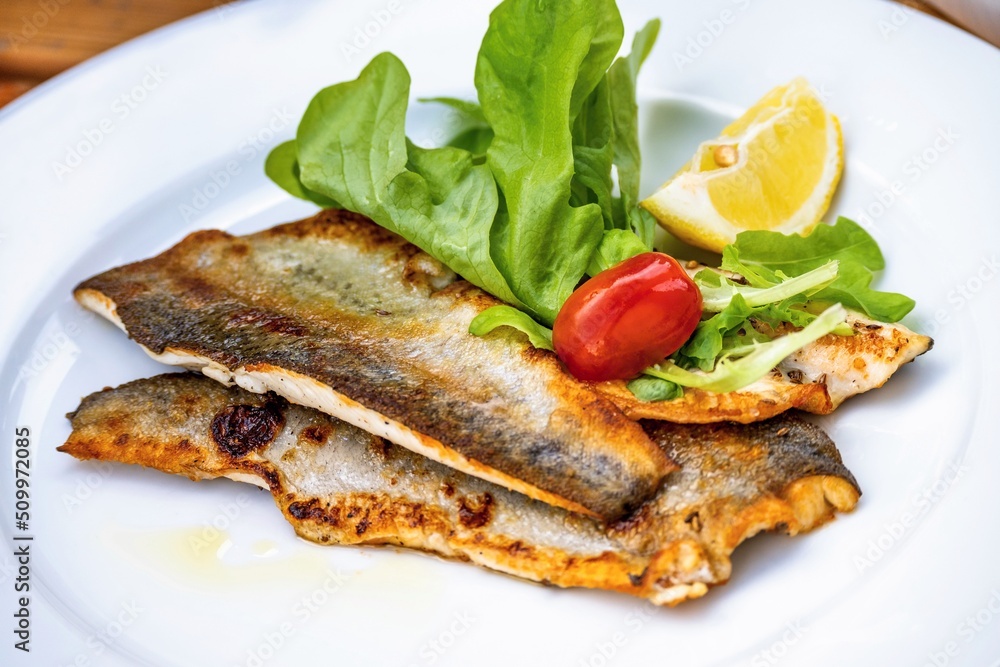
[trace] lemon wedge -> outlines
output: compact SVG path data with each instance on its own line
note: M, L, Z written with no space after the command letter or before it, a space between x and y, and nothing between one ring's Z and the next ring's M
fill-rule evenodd
M742 116L724 129L719 137L701 144L691 161L656 192L639 204L654 215L667 230L689 244L718 253L743 230L762 230L806 234L818 223L829 206L843 169L843 139L838 119L825 108L817 91L802 77L771 90Z

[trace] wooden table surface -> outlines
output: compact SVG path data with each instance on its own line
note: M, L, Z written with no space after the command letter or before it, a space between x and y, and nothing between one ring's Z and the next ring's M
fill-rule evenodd
M46 79L88 58L127 40L161 26L198 12L223 6L221 0L0 0L0 107ZM899 0L904 4L946 20L951 20L922 0Z

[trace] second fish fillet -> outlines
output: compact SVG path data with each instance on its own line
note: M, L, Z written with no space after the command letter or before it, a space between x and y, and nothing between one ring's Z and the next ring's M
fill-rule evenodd
M253 394L191 374L173 374L135 381L88 396L71 415L73 433L59 450L78 458L136 464L197 479L224 477L269 488L282 512L301 537L322 544L388 544L426 551L527 579L564 587L583 587L619 591L665 606L704 595L709 587L728 581L732 570L731 553L742 541L763 530L803 533L854 507L861 493L833 443L819 428L789 414L755 424L686 425L646 421L649 436L681 465L651 499L628 518L610 525L542 503L438 464L314 410L292 405L271 394Z

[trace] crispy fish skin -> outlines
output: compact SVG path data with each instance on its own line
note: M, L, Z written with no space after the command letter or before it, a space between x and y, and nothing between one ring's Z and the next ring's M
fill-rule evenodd
M645 402L636 398L622 381L598 383L595 388L611 400L629 416L635 419L657 419L680 423L710 423L724 421L749 423L769 418L793 408L816 414L829 414L850 397L880 387L902 366L931 349L933 341L930 337L913 332L901 324L876 322L850 310L847 323L854 329L851 336L828 334L788 356L768 375L735 392L717 393L688 387L681 398L667 401ZM776 333L787 334L794 328L787 324Z
M854 507L861 493L833 444L820 429L790 414L746 427L731 424L689 425L648 422L644 425L661 448L681 464L654 497L631 516L610 526L532 499L432 461L315 410L287 403L273 394L254 394L191 374L170 374L133 382L87 396L71 417L73 432L60 450L78 458L138 464L196 479L226 477L270 489L280 510L301 537L322 544L388 544L422 550L550 585L614 590L668 606L704 595L710 586L726 582L731 574L730 554L741 541L763 530L807 531Z
M555 505L607 519L622 517L650 497L673 464L637 425L597 392L567 374L552 354L532 348L521 335L505 328L482 338L467 333L472 318L498 301L453 274L430 256L362 216L329 209L312 218L239 238L220 231L197 232L157 257L107 271L82 283L74 293L80 303L113 321L156 358L256 392L274 391L291 401L322 410L440 462Z

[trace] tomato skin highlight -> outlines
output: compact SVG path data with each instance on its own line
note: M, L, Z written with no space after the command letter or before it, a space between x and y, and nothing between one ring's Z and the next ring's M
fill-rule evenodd
M699 289L675 259L663 253L647 252L630 258L598 274L579 287L566 301L557 316L553 328L553 343L556 353L576 378L587 381L600 381L630 378L673 353L685 343L699 323L702 312L702 297Z

